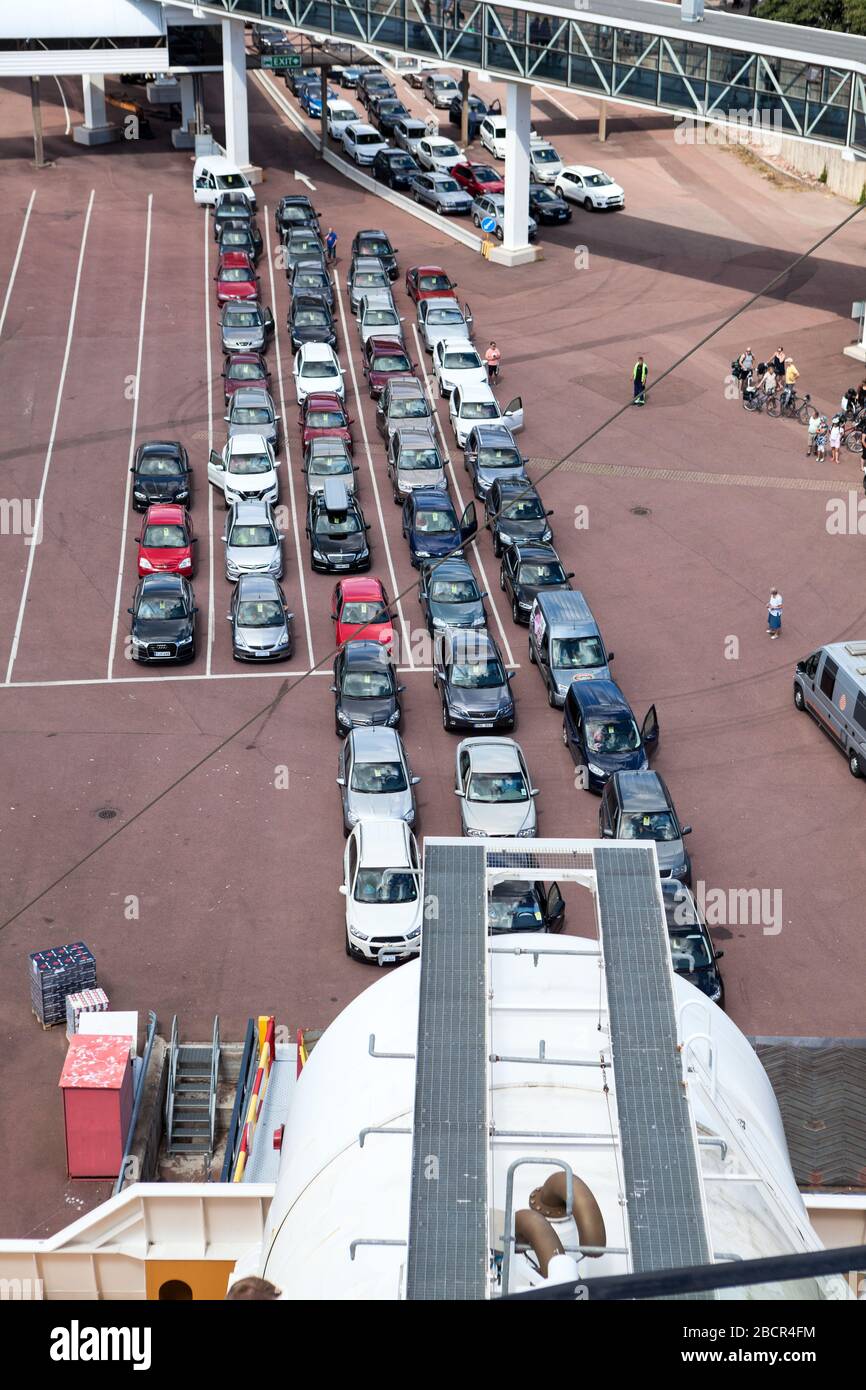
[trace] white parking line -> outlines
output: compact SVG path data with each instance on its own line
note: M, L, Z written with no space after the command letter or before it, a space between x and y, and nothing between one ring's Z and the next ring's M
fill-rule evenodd
M272 312L274 316L274 340L283 430L283 440L286 458L286 471L288 479L297 568L300 587L310 668L315 666L312 638L295 495L292 473L292 464L289 437L288 418L285 397L279 336L279 317L276 307L276 295L269 220L269 208L267 203L264 208L266 245L271 291Z
M36 192L35 187L31 193L25 213L17 248L3 302L2 310L0 310L0 336L2 333L22 253Z
M417 325L413 322L412 327L425 384L431 403L434 417L450 472L461 512L466 508L451 454L446 439L434 396L430 377L427 371L424 353L417 329ZM515 667L514 659L508 636L498 609L491 584L488 579L477 541L473 540L471 544L486 591L507 653L507 665ZM474 498L477 514L481 509L481 504Z
M212 399L213 379L210 298L212 291L209 248L210 238L210 211L206 206L204 220L204 286L207 387L208 463L213 446L213 412ZM214 637L214 487L207 481L208 501L208 571L209 575L208 626L206 637L206 674L211 675L212 657L212 648ZM207 463L205 469L205 480L207 480Z
M411 631L404 614L390 548L385 527L384 517L364 416L363 406L357 380L353 355L353 345L350 340L347 323L347 317L340 288L339 277L335 271L334 277L335 287L342 325L345 350L349 365L357 404L357 412L363 438L388 565L392 588L391 592L396 602L403 633L404 648L407 653L410 666L414 669L414 664L410 637Z
M323 677L333 680L333 671L328 667L318 667L313 670L301 671L277 667L269 670L247 670L234 672L194 673L179 675L166 674L119 677L114 679L102 678L89 678L6 682L1 688L12 690L110 686L114 689L125 684L153 684L161 686L167 683L237 680L247 681L255 679L291 679L310 676ZM396 671L400 674L432 674L433 666L397 666Z
M149 273L153 194L148 194L144 260L137 354L135 370L133 404L121 534L121 542L108 661L107 679L112 679L120 612L121 592L123 582L132 485L132 469L134 457L141 383L144 332Z
M44 500L59 418L63 393L70 355L85 251L95 193L92 188L88 202L82 234L71 305L64 353L56 397L54 411L37 503L33 537L41 535ZM4 684L10 684L18 649L37 547L30 544L25 577Z

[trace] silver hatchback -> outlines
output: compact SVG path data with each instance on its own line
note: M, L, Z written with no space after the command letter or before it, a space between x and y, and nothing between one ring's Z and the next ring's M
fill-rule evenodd
M387 471L395 503L401 504L411 491L421 488L447 488L444 459L431 428L419 428L407 424L395 430L390 436L387 454Z
M533 838L538 830L535 804L536 790L532 785L522 750L517 742L508 738L479 737L463 739L456 750L455 794L460 798L462 835L469 837L484 837Z
M246 573L281 578L283 571L282 543L271 504L261 501L235 503L228 509L226 530L221 539L225 544L225 575L230 582L236 581Z
M279 451L280 437L279 418L270 392L259 387L240 387L232 394L228 411L224 417L228 427L228 438L251 434L262 437L270 444L275 454Z
M414 788L421 779L412 775L401 738L395 730L379 726L352 728L340 750L337 782L341 792L344 833L348 835L360 821L372 818L401 819L411 827L415 825L416 811Z

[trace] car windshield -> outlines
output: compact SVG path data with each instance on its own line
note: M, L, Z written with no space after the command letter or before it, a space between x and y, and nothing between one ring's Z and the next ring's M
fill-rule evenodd
M536 202L541 203L547 203L560 201L548 190L543 188L535 189L533 196Z
M686 929L670 930L669 935L674 967L679 972L690 973L696 969L704 968L712 964L712 958L705 939L702 933Z
M535 163L552 162L558 162L558 156L552 148L546 149L535 149L533 153L533 159Z
M239 229L228 227L221 233L221 246L230 245L239 246L249 244L251 238L247 232Z
M426 315L426 321L428 325L439 325L464 324L464 318L462 312L456 308L431 308Z
M363 237L361 241L359 254L375 256L387 255L391 255L392 251L389 243L387 239L379 238L373 238Z
M487 184L495 182L501 182L501 177L495 170L487 166L472 166L472 172L477 182L483 184Z
M252 282L255 278L255 273L250 269L246 267L225 267L220 273L220 278L223 282L231 283Z
M232 424L269 424L273 422L271 411L266 407L236 407L232 414Z
M342 692L343 696L356 699L375 698L380 698L388 696L393 693L390 676L385 671L355 671L349 670L344 675L342 681Z
M605 664L604 653L600 639L596 636L587 637L555 638L551 640L551 664L554 669L579 669L599 667Z
M420 276L419 281L419 288L423 291L437 291L450 290L452 287L448 276L443 273L437 274L429 274Z
M356 901L363 903L392 904L406 903L416 901L418 894L415 875L409 872L395 869L368 868L358 870L353 895Z
M260 628L267 628L277 626L282 626L285 620L282 606L277 599L265 601L249 601L239 603L237 611L237 623L239 627Z
M353 279L353 289L387 287L389 283L387 275L381 271L362 271L355 272Z
M255 327L259 325L260 319L257 312L249 310L234 308L228 308L224 313L224 325L231 327Z
M317 237L313 234L305 235L303 234L291 233L287 245L289 250L293 253L299 253L303 254L314 253L319 253L321 250L321 245Z
M233 547L268 547L277 545L277 537L272 526L268 522L259 524L238 524L233 527L229 536L228 544Z
M434 145L431 150L435 157L446 157L450 158L460 155L457 148L452 142L445 142L445 143Z
M367 133L362 132L356 136L356 143L361 145L378 144L383 143L381 136L372 131Z
M147 547L165 549L185 547L188 543L185 528L180 524L151 524L146 527L143 538L143 544Z
M521 772L495 774L491 773L476 773L471 776L467 794L469 799L473 801L491 803L527 801L528 797L527 787Z
M667 811L649 813L627 813L622 816L618 834L618 838L633 840L637 839L667 842L679 839L678 828L671 813Z
M270 457L266 454L259 453L255 454L247 454L231 455L229 462L229 472L235 475L245 476L262 474L271 471L273 466Z
M402 471L439 469L441 465L436 446L419 448L405 448L400 452L398 468Z
M239 381L260 380L265 378L266 372L261 364L249 362L233 363L228 372L229 379Z
M442 178L434 182L434 187L436 192L444 192L453 193L461 191L457 182L452 178Z
M296 326L327 326L329 321L328 313L322 308L311 308L309 309L299 309L295 311L294 320Z
M351 784L353 790L373 794L388 794L407 790L407 782L403 767L399 761L393 762L369 763L355 762Z
M456 529L456 519L453 512L449 509L420 509L416 512L415 521L415 527L418 532L425 535L450 533Z
M478 354L471 349L460 351L448 351L443 354L443 364L446 369L457 370L480 368L482 364Z
M613 181L605 174L601 173L585 175L585 182L587 186L594 187L601 187L611 185Z
M505 676L500 660L495 659L469 662L458 662L452 667L451 682L455 687L478 689L505 686Z
M488 928L504 930L512 926L514 917L519 913L523 916L530 914L539 922L543 919L532 890L528 889L517 896L497 897L492 894L488 899L487 910Z
M474 580L433 580L430 589L430 599L436 602L447 603L466 603L474 601L480 597Z
M511 503L503 508L502 516L512 521L525 522L542 519L545 513L539 498L530 496Z
M633 719L627 716L615 716L607 720L591 719L587 720L586 735L587 745L589 752L609 753L614 754L635 751L641 747L640 734Z
M311 220L312 215L309 209L305 207L294 205L281 208L280 217L283 222L295 222L304 223Z
M339 374L333 359L307 359L302 362L300 375L309 378L323 378L332 377Z
M527 561L521 563L518 570L518 583L525 585L540 587L558 585L567 582L564 570L559 562L533 562Z
M361 524L359 518L352 511L336 513L322 512L317 516L314 529L316 534L333 537L337 537L358 534L361 530Z
M335 454L333 455L314 455L311 459L309 469L310 474L322 476L336 476L352 472L352 466L345 454Z
M499 418L499 410L495 401L473 401L463 400L460 405L459 415L465 419L494 419Z
M422 397L407 398L392 400L389 409L389 417L393 419L427 417L430 412L426 400Z
M246 180L239 174L225 173L217 175L217 181L218 185L221 189L228 190L240 189L246 186Z
M408 154L402 154L390 158L390 167L398 170L403 169L416 168L414 162Z
M372 357L371 368L377 371L400 372L409 372L411 368L408 358L404 353L377 353Z
M399 322L399 317L394 309L368 309L364 315L363 322L365 326L396 326Z
M329 285L327 274L323 271L308 270L298 271L293 282L294 289L309 289L318 288L320 289Z
M511 448L481 447L478 451L477 458L478 466L485 469L498 468L521 468L522 460L518 450Z
M312 428L342 428L345 424L345 416L341 411L324 409L309 411L306 417L306 426Z
M183 469L180 460L170 455L146 455L141 460L139 466L139 474L144 477L177 477L182 475Z
M341 623L373 625L390 622L388 611L382 602L378 600L363 600L345 602L339 615Z
M185 603L181 596L171 596L163 597L155 596L142 598L138 611L138 617L145 620L164 621L181 619L187 616Z

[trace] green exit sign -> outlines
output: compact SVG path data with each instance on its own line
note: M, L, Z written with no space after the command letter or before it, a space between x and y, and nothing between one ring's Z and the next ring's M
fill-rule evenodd
M277 70L283 70L301 67L301 55L297 53L271 53L262 55L262 68Z

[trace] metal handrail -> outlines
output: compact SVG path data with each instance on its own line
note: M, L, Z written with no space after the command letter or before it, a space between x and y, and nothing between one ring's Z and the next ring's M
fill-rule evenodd
M167 1140L170 1147L172 1139L173 1113L174 1106L176 1074L178 1058L178 1028L177 1015L173 1017L169 1056L169 1073L165 1107L165 1117Z
M212 1057L209 1102L209 1153L213 1155L215 1132L216 1108L220 1052L219 1016L215 1014L212 1038Z
M126 1169L131 1150L144 1093L149 1065L158 1024L157 1015L151 1009L148 1016L148 1028L145 1048L142 1061L138 1084L135 1092L133 1106L120 1167L112 1195L116 1196L121 1192L127 1175Z
M251 1017L248 1022L240 1065L238 1084L228 1134L223 1165L220 1177L220 1182L230 1182L236 1158L236 1152L242 1130L241 1117L245 1114L247 1098L255 1076L255 1067L250 1073L253 1061L257 1064L257 1056L254 1049L257 1031L255 1020Z

